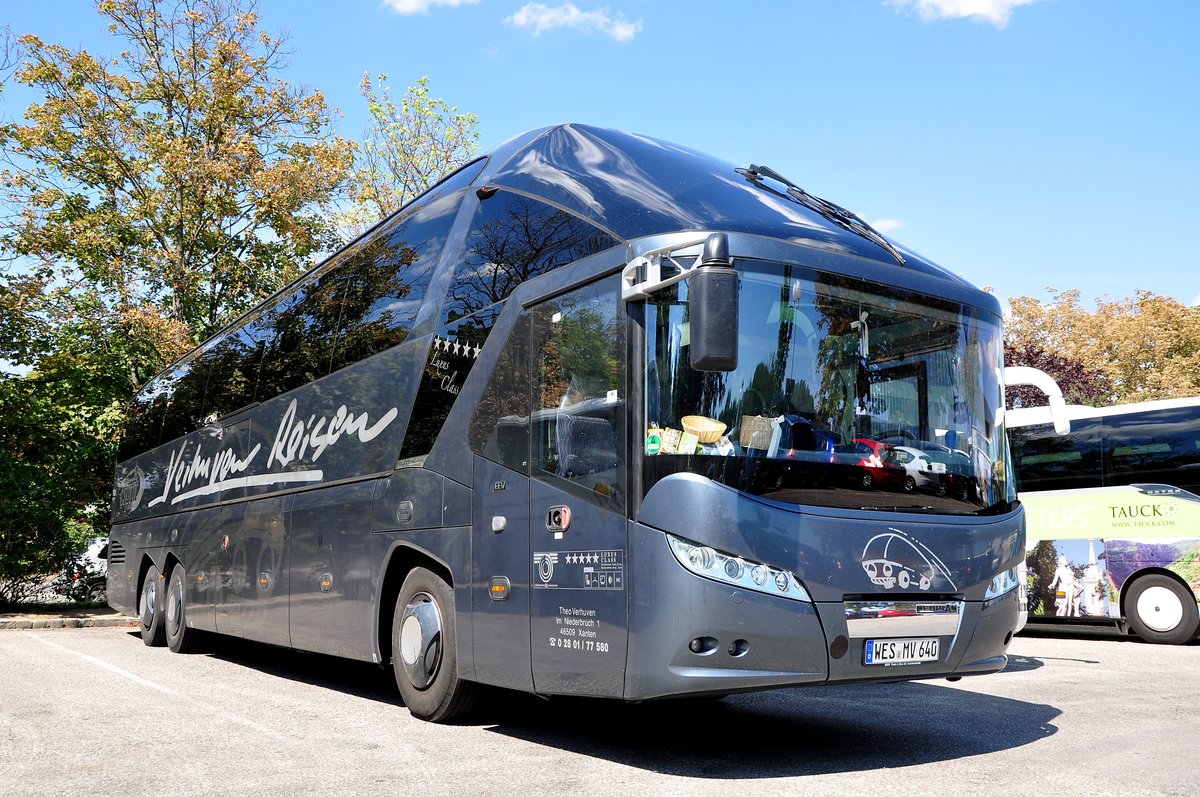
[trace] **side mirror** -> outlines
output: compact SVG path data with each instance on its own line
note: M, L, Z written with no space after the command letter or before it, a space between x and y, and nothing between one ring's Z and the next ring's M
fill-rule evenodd
M690 365L696 371L727 372L735 370L738 364L739 278L728 255L728 239L724 233L713 233L706 239L700 261L688 281L690 346Z

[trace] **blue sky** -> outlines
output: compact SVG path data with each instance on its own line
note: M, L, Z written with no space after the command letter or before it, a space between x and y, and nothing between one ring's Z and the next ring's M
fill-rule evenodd
M639 132L694 147L732 162L768 164L808 190L850 208L911 248L1007 298L1024 294L1047 300L1046 287L1117 299L1143 289L1191 303L1200 302L1200 243L1197 192L1200 181L1200 59L1195 55L1200 3L1181 0L888 0L689 2L594 0L339 0L335 3L261 0L262 27L289 32L294 53L284 78L318 88L340 109L339 133L358 138L367 116L356 86L364 73L387 73L396 93L426 74L433 94L477 115L484 150L523 130L571 120ZM5 2L0 23L49 41L102 53L118 51L87 0ZM9 87L6 112L17 115L30 98Z

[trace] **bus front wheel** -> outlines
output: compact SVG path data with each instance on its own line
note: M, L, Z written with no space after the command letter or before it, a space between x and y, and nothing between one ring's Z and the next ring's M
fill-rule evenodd
M425 568L415 568L406 578L398 596L393 618L392 637L393 666L398 687L405 705L415 717L434 722L448 721L468 711L474 702L477 685L460 679L457 672L453 589L440 577Z
M165 642L164 615L162 602L163 590L162 579L159 569L152 564L146 571L139 597L139 623L143 642L148 646L162 646Z
M1130 588L1126 602L1126 611L1129 624L1137 635L1145 641L1160 644L1186 644L1195 638L1200 628L1200 618L1196 598L1177 581L1160 573L1139 577Z

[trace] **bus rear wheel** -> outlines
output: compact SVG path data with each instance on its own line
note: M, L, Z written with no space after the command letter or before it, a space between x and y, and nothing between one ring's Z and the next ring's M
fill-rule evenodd
M195 649L200 632L188 627L186 621L186 570L181 564L175 566L169 578L165 600L164 615L166 642L171 651L177 653L186 653Z
M476 700L477 685L459 678L457 671L453 590L443 579L425 568L415 568L406 578L398 596L393 618L392 639L393 666L398 687L404 702L412 714L420 719L436 722L447 722L467 712Z
M1150 574L1138 578L1130 588L1126 601L1126 612L1129 623L1136 634L1145 641L1160 644L1186 644L1195 638L1200 628L1200 614L1195 596L1176 580L1161 574Z
M145 575L139 597L139 623L143 642L148 646L160 647L166 643L164 624L162 576L157 566L151 565Z

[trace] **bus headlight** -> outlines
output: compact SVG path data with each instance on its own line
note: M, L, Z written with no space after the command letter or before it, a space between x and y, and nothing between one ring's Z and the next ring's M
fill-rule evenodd
M795 576L788 571L721 552L707 546L700 546L669 534L667 538L671 549L677 560L690 572L725 584L765 594L801 601L811 602L811 598Z
M984 599L986 601L1002 596L1017 588L1020 583L1018 567L1014 566L1006 571L994 577L985 592Z

